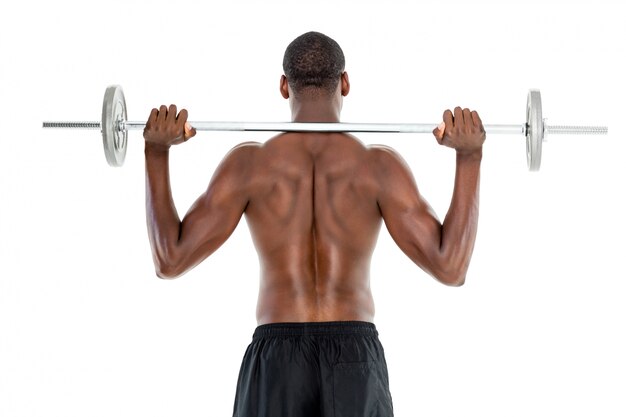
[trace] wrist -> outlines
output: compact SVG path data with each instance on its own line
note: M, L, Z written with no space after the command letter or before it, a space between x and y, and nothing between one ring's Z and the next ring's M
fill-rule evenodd
M152 142L145 141L145 153L146 155L151 154L168 154L169 152L170 145L157 144Z
M457 161L469 161L480 162L482 159L482 147L474 150L466 150L460 151L458 149L456 153L457 157Z

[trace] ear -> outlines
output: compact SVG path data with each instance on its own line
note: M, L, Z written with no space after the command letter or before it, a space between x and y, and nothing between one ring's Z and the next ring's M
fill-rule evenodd
M349 80L348 73L344 71L341 76L341 92L342 96L346 96L349 94L350 88L350 84Z
M280 81L280 91L283 98L288 99L289 97L289 93L288 82L285 76L286 75L282 75Z

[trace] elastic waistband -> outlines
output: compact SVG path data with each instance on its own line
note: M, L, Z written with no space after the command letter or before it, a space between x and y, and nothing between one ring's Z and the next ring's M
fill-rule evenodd
M261 325L256 328L252 339L257 339L262 337L285 336L331 335L342 335L353 334L373 336L379 336L374 324L369 322L355 321L335 321L331 322L306 322L284 323L273 323Z

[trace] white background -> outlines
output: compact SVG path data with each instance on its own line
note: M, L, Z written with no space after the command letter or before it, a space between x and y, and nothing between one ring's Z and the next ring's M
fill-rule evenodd
M625 271L624 122L626 14L614 2L434 2L296 1L148 2L4 2L0 24L0 417L88 416L231 416L239 365L256 324L257 259L244 221L220 251L178 281L161 281L154 274L145 225L142 133L133 131L125 166L114 170L106 165L97 131L42 131L42 120L98 120L105 86L118 83L124 87L131 120L145 120L153 106L175 103L190 110L190 120L289 121L288 105L277 92L283 53L290 40L311 29L323 32L337 40L344 50L353 90L344 103L343 122L438 122L444 109L460 105L478 109L485 123L524 123L527 89L541 88L545 115L551 122L608 124L611 134L604 137L552 137L544 146L544 162L540 173L527 173L523 138L489 135L483 154L479 234L466 286L456 289L442 286L422 272L397 249L383 227L372 265L372 285L377 307L376 323L385 346L396 416L626 416ZM196 139L171 151L174 197L181 216L205 188L216 165L230 148L244 140L267 140L266 134L199 133ZM399 150L413 169L421 191L443 220L450 200L454 170L454 151L439 147L430 135L360 135L365 143L385 143Z

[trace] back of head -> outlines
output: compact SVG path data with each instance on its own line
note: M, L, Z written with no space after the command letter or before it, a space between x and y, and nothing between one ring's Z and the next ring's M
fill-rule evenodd
M291 88L296 94L307 93L322 93L331 94L336 90L338 83L345 68L345 58L342 50L336 41L325 35L318 32L308 32L298 37L290 43L285 52L283 62L284 73Z

